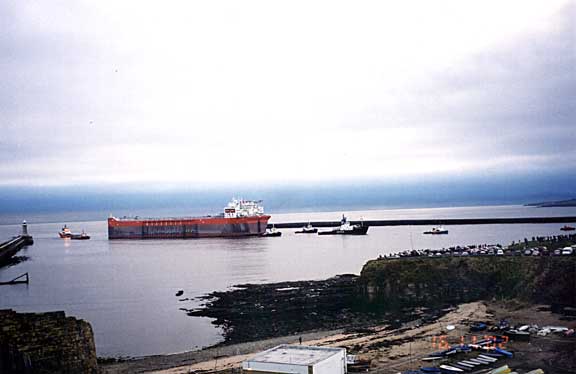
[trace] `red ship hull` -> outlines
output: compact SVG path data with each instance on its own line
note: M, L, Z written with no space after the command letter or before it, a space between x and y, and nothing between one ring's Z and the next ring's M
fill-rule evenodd
M235 237L258 236L263 234L266 230L267 224L271 216L265 215L234 218L214 217L155 219L118 219L112 217L108 219L108 235L109 239L171 239L194 238L225 237Z

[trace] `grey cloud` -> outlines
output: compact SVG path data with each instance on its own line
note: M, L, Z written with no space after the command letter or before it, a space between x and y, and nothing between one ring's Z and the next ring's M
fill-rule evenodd
M425 77L407 89L394 90L393 86L386 91L395 95L396 101L391 103L384 102L358 119L351 118L347 124L356 128L401 127L425 129L434 134L421 144L438 145L448 145L453 149L460 149L460 154L482 157L495 154L504 154L511 157L541 155L576 161L576 62L576 28L573 16L576 11L576 5L572 4L557 15L551 32L531 32L508 43L477 54Z

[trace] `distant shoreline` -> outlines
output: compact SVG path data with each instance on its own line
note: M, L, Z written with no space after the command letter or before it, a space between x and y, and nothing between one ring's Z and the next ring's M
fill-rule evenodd
M516 208L539 207L546 207L538 204L548 204L549 203L536 203L532 204L511 204L465 205L428 206L416 207L411 206L401 207L397 207L375 206L370 208L362 207L337 207L322 209L306 209L272 210L266 211L273 216L272 222L273 223L274 218L283 215L321 214L326 213L334 213L336 218L340 217L342 213L351 214L355 212L362 212L383 211L394 212L396 217L398 211L406 211L406 213L410 213L415 211L439 209L445 210L466 208L473 209L499 208L504 207ZM77 212L43 212L35 213L31 212L13 213L3 212L0 216L0 226L20 225L24 219L30 224L53 224L89 222L105 222L110 213L109 211L81 211ZM160 211L150 210L136 211L130 212L130 215L148 216L152 217L183 216L203 216L200 213L196 214L192 211L172 211L169 209ZM576 207L576 199L573 200L575 205L564 205L564 207ZM338 221L328 226L339 225ZM308 224L308 218L304 224ZM534 212L538 212L537 208Z
M576 207L576 199L569 199L567 200L554 201L546 202L533 203L525 204L525 206L540 207Z

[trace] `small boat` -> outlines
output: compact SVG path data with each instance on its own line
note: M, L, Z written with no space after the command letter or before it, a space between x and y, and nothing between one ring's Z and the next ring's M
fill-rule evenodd
M435 235L442 234L448 234L448 230L443 228L444 227L435 227L428 231L425 231L424 234L431 234Z
M302 228L301 230L294 232L297 234L304 234L317 233L318 231L318 229L313 227L309 222L308 225L303 227Z
M352 225L348 222L346 217L343 215L341 220L341 224L338 228L328 231L319 231L317 235L366 235L368 230L369 226L361 224L356 224Z
M450 363L450 365L459 369L461 369L465 371L468 371L472 369L472 368L469 367L460 363Z
M448 365L440 365L439 368L440 368L442 372L449 373L455 373L464 372L464 370Z
M60 238L71 238L73 234L72 233L70 229L65 225L64 226L58 234L59 234Z
M566 225L562 227L561 226L560 230L565 231L572 231L576 230L576 228L571 226Z
M503 355L509 358L511 358L513 357L513 353L500 348L497 348L493 350L495 351L495 352Z
M73 240L86 240L90 239L90 236L83 231L82 232L81 234L73 234L69 237Z
M511 329L503 333L506 335L511 339L514 340L519 340L526 341L530 340L530 336L531 336L530 332L526 331L522 331L513 329Z
M271 229L267 229L265 233L262 234L262 236L267 237L278 237L282 235L282 232L278 231L273 225Z
M461 361L457 363L461 369L463 367L468 369L472 369L476 366L465 361ZM452 365L454 365L453 363Z
M428 373L439 373L442 371L438 368L434 367L421 367L420 370L421 372Z
M480 358L482 358L489 361L494 362L495 362L499 359L498 358L489 356L486 354L481 354L477 357Z
M470 331L472 332L476 332L483 331L487 329L487 327L486 323L480 322L476 322L478 323L473 323L470 327Z
M482 365L486 365L490 363L492 363L484 360L481 360L477 358L472 358L468 360L466 361L468 361Z

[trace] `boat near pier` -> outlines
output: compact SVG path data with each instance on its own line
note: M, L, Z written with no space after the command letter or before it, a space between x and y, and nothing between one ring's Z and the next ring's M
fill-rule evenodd
M362 222L359 224L350 224L345 216L343 214L341 221L341 223L339 227L333 230L327 231L319 231L317 235L366 235L369 227L368 225L364 225Z
M440 226L441 227L435 227L430 230L424 232L424 234L438 235L447 234L448 234L448 230Z
M318 232L318 229L312 226L310 222L300 230L295 232L297 234L313 234Z

